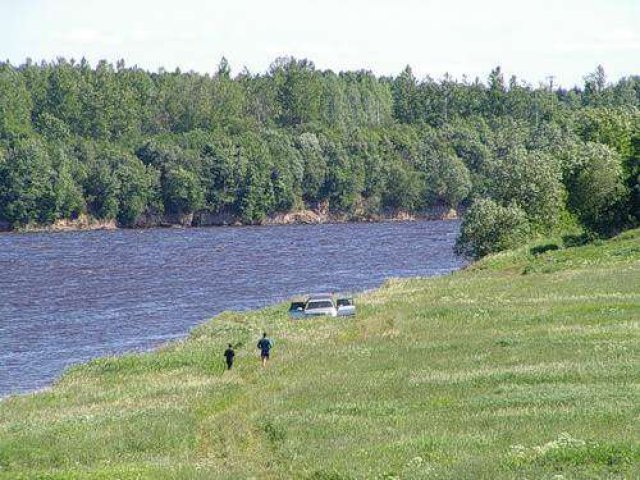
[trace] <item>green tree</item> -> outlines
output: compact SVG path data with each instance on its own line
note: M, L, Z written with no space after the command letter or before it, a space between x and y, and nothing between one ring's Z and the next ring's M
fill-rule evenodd
M240 104L241 99L244 107L244 114L249 117L254 119L256 124L260 126L275 126L276 120L282 117L281 107L277 99L277 86L271 77L267 75L251 75L248 71L237 77L237 80L242 88L242 100L237 93L233 95L234 100L234 104ZM227 102L220 96L219 105L220 112L227 111ZM221 119L217 121L222 125L224 124ZM237 129L233 133L240 133Z
M471 190L471 180L469 172L464 163L456 155L449 153L430 156L425 163L426 202L430 205L435 205L439 204L454 208L467 197Z
M90 161L87 168L87 174L83 186L88 212L97 219L106 220L113 220L118 216L119 210L118 194L120 186L117 178L114 173L113 156L118 154L114 152L101 152L96 154Z
M424 190L424 181L421 175L410 167L405 164L399 159L387 163L385 167L385 186L382 196L382 205L397 210L413 211L417 210L422 203L422 198Z
M138 158L126 155L116 168L114 173L119 186L118 193L118 212L117 219L119 224L125 226L134 226L136 219L152 206L157 207L156 195L159 189L160 172L152 166L145 166Z
M11 139L23 137L28 135L32 132L31 118L32 102L30 94L25 85L22 75L11 66L5 63L0 63L0 139Z
M32 139L18 140L7 152L4 159L0 161L0 217L17 227L33 223L49 224L57 218L56 211L56 197L54 187L55 172L45 147L40 141Z
M455 123L450 124L444 132L446 136L447 141L451 146L456 156L460 158L471 172L477 172L481 171L483 167L492 157L492 152L489 145L492 134L490 128L484 119L477 117L469 119L457 119Z
M204 146L203 150L204 172L202 179L205 190L205 199L207 208L216 213L227 211L232 208L236 200L236 195L239 188L239 174L238 170L241 158L241 149L229 138L225 138L211 142Z
M225 131L234 134L246 129L245 112L252 114L259 123L266 120L267 115L271 114L271 101L270 92L261 85L256 85L254 89L247 85L254 85L252 80L246 81L242 79L236 81L231 78L229 64L223 56L218 67L218 71L212 80L212 84L209 89L203 84L202 93L198 101L200 105L210 102L206 95L210 90L211 104L211 110L209 122L203 123L202 128ZM256 93L249 103L247 93Z
M636 123L635 129L632 140L632 154L627 164L627 183L629 190L629 208L632 218L636 224L640 224L640 119Z
M486 101L485 112L491 116L501 116L505 114L506 108L506 88L503 75L500 66L498 66L491 71L488 80L488 87Z
M243 222L249 224L261 221L271 210L273 203L273 196L266 173L266 170L254 162L249 162L247 168L247 172L242 181L241 186L238 192L237 203L237 210L240 215Z
M461 228L461 232L455 247L456 253L477 259L489 254L518 247L530 236L530 229L526 213L515 204L503 206L490 199L479 198L475 201L466 213Z
M302 192L302 183L304 172L304 164L301 154L295 146L292 137L283 132L274 130L266 132L265 139L268 150L268 155L271 160L270 173L270 178L274 201L273 208L277 211L287 211L292 209L295 205L299 204Z
M564 205L565 193L562 181L562 170L560 162L546 153L538 151L527 151L521 147L513 150L503 157L498 157L487 166L485 173L488 180L487 193L495 200L504 205L515 203L526 213L534 228L547 232L554 228L559 220Z
M358 168L354 168L352 160L347 154L342 146L332 141L327 141L323 146L323 155L326 157L327 169L325 180L323 197L328 198L329 200L330 209L337 212L354 213L363 188L364 172Z
M304 168L302 182L302 192L304 200L313 203L322 200L322 190L325 182L327 167L326 161L321 148L320 143L316 135L312 133L303 133L298 137L297 142Z
M625 160L631 156L632 152L632 138L637 120L640 116L640 112L636 109L620 108L616 109L610 108L584 108L576 115L575 122L575 129L578 135L586 142L597 142L610 146L619 152Z
M165 210L170 213L181 214L185 214L192 213L200 209L204 206L204 191L200 182L195 173L180 166L176 166L168 169L162 179L162 186L164 206Z
M280 123L284 126L293 126L316 121L320 118L320 112L322 85L320 74L316 72L313 62L306 59L298 60L292 57L284 57L276 60L272 65L270 70L277 87L277 99L281 106Z
M86 206L81 185L75 180L80 177L79 168L75 159L71 158L63 148L59 146L53 149L52 157L54 172L53 184L56 206L56 217L63 219L74 219L86 212Z
M90 130L91 115L87 111L83 111L83 102L86 106L90 101L92 94L86 81L91 75L88 64L84 62L78 66L69 62L65 58L61 58L50 66L45 101L46 112L66 123L73 132L80 135L88 134Z
M267 73L254 75L246 69L234 78L224 57L213 75L160 69L153 74L119 61L114 65L102 60L93 68L85 59L35 63L29 60L17 68L0 62L0 149L4 150L2 214L18 222L48 222L85 213L129 225L145 210L189 213L197 208L237 215L247 222L256 222L273 213L328 202L333 211L378 213L385 208L419 209L428 204L455 205L473 196L489 197L503 207L515 204L526 213L532 230L550 231L566 209L565 185L575 189L573 197L586 188L582 179L590 170L618 178L614 164L603 152L603 166L585 159L583 142L609 146L620 155L623 180L630 193L600 212L601 223L590 228L601 231L640 221L640 79L632 76L608 85L603 68L586 77L584 88L558 89L551 83L534 87L513 77L507 86L499 67L491 71L485 86L479 79L458 81L446 74L439 82L428 76L418 81L409 67L394 77L377 77L367 70L340 72L320 71L308 59L277 58ZM591 226L595 208L582 219ZM143 164L131 157L132 150Z
M584 77L585 82L584 86L583 101L584 105L589 106L606 106L609 104L610 96L606 88L606 74L602 65L598 65L595 71L589 74Z
M401 123L412 123L417 120L418 116L417 106L418 94L417 82L411 68L408 64L398 77L394 80L393 85L394 117Z
M621 155L607 146L595 143L587 143L580 149L578 160L572 172L569 173L567 181L569 195L568 202L569 207L588 230L598 234L612 234L622 227L623 213L622 203L627 193L624 183Z

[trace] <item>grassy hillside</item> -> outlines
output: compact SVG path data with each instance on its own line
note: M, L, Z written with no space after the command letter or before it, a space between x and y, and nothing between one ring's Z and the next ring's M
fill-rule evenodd
M0 478L121 478L302 478L325 479L368 478L636 478L640 473L640 231L632 231L608 242L535 254L528 249L489 258L464 271L436 279L395 280L358 298L358 318L288 321L284 304L249 314L226 313L195 330L188 339L148 354L102 359L71 370L49 391L0 402ZM261 369L254 346L263 328L276 340L271 366ZM239 344L236 370L223 374L222 350L228 341Z

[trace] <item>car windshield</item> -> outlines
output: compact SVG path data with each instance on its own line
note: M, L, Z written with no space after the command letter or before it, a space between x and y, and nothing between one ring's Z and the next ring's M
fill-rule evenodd
M331 301L327 300L325 301L315 301L307 303L306 310L313 309L331 308L333 307L333 303Z
M304 302L292 302L290 306L290 311L303 310L305 305Z
M344 306L348 306L352 305L352 300L347 298L337 299L337 306L339 307Z

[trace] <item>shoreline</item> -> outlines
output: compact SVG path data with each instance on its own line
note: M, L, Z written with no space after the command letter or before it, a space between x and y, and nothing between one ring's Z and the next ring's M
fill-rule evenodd
M335 214L312 210L301 210L275 214L267 217L259 222L244 223L237 217L226 214L212 214L208 212L197 212L193 214L179 216L173 215L151 216L144 216L140 218L131 227L119 226L115 220L99 220L83 214L76 220L66 219L58 220L50 225L31 224L18 228L11 228L8 224L0 222L0 233L52 233L109 230L142 230L160 228L175 228L179 229L225 227L292 225L310 225L356 223L410 222L421 221L456 220L461 218L460 212L455 209L450 209L443 207L436 207L428 211L416 214L403 211L398 211L384 214Z
M406 221L403 217L402 222L393 223L389 222L386 227L382 226L383 231L388 232L393 236L396 236L391 232L403 231L407 229L415 232L430 231L435 228L438 231L443 231L455 233L457 229L457 222L453 221L445 222L446 221L436 222L423 222L425 223ZM76 238L80 239L87 235L93 238L103 238L106 242L110 242L113 235L107 234L85 234L81 234L62 236L59 237L55 236L36 235L31 237L34 239L38 238L54 246L58 242L57 238L61 241L68 237L71 239ZM437 267L443 267L443 270L434 271L417 269L415 275L418 276L438 276L445 275L450 271L456 271L467 264L455 260L450 263L447 263L448 267L439 263ZM381 277L381 280L374 283L366 279L362 279L354 282L353 288L349 288L349 292L360 295L374 289L379 289L385 279ZM299 235L307 236L307 232L314 232L319 228L325 232L336 231L331 228L318 226L310 229L300 226L289 226L283 225L283 234L287 234L287 232L302 232L292 234ZM198 318L193 318L197 323L194 325L200 325L205 323L213 317L219 309L217 308L214 310L208 308L204 309L202 315L197 315ZM372 236L366 232L372 231L370 229L378 230L375 225L364 223L359 226L355 225L350 226L346 224L342 227L336 226L336 228L346 228L349 232L352 227L367 236ZM276 304L285 299L290 302L294 295L299 292L288 289L281 289L277 294L280 300L275 302ZM192 236L185 230L181 229L176 232L169 231L162 235L162 231L156 233L161 235L169 239L180 237L184 235ZM260 229L256 228L246 230L253 230L253 235L261 236L263 230L267 236L271 235L280 236L279 229ZM28 389L10 392L2 392L0 398L12 395L28 395L35 391L27 387ZM45 384L42 388L47 389L50 385L54 385L63 373L63 371L53 372L55 376L49 379L49 383ZM404 276L400 271L395 274L389 274L384 278L411 278L405 274L411 274L411 272L405 272ZM122 232L118 233L114 232L114 235L119 236L124 235L129 238L131 234L136 237L146 232ZM189 328L184 328L177 330L173 333L181 333L180 338L188 337L190 330ZM314 292L314 283L301 287L302 291L306 288L306 293ZM7 235L5 238L7 242L20 242L20 236L11 237ZM221 305L226 311L236 309L231 305ZM212 230L211 235L218 231L222 235L223 230ZM135 350L129 350L123 353L124 355L133 351L138 351L137 347ZM24 235L24 240L30 242L28 235ZM275 304L267 300L267 307ZM87 352L95 358L95 352ZM159 345L166 345L162 339ZM241 235L243 229L236 231ZM207 237L206 231L200 233ZM234 230L226 230L231 234ZM156 347L151 345L151 351ZM235 235L229 238L236 239ZM80 359L81 364L85 361ZM49 376L45 373L44 378ZM448 235L450 241L452 236ZM422 234L418 234L422 239ZM271 230L272 234L267 233ZM145 347L144 351L148 351ZM449 258L449 253L446 258ZM147 232L150 234L153 232ZM170 341L173 339L167 339Z
M178 337L164 341L148 349L127 351L110 355L99 355L94 357L89 360L83 361L69 365L62 371L47 385L31 390L5 394L0 394L0 404L5 401L11 398L18 397L22 398L49 392L53 390L58 382L72 369L86 366L94 361L110 358L117 359L128 355L139 354L152 354L160 352L174 345L189 339L194 331L208 324L213 322L218 318L230 314L252 314L256 315L263 311L269 310L277 307L281 304L286 304L296 297L295 295L282 301L261 306L257 308L244 311L226 310L212 316L204 318L201 322L195 325ZM384 288L387 282L395 280L409 280L433 278L437 278L463 271L468 268L471 262L455 270L429 276L401 277L395 277L387 278L383 283L376 287L349 292L355 296L359 296L372 294Z

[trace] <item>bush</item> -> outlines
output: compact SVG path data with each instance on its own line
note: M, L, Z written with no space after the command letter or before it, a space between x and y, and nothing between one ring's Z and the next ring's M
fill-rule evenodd
M487 167L486 175L489 180L489 190L488 195L497 201L505 204L516 202L526 213L532 227L546 233L553 230L559 223L564 204L565 197L560 162L545 153L517 148L507 155L496 160Z
M461 159L454 155L448 154L444 154L431 157L427 163L426 168L426 188L427 204L432 205L442 203L454 208L467 197L471 190L471 179L469 171Z
M525 212L514 204L504 207L489 199L478 199L472 205L465 216L455 248L456 253L477 259L488 254L516 247L528 238L530 231L530 227Z
M621 212L625 210L620 205L625 201L627 194L624 183L623 174L622 160L619 154L607 146L594 143L588 143L581 149L578 161L573 171L568 175L567 184L569 194L568 203L569 208L577 217L585 228L594 233L604 235L611 235L621 228L622 221Z
M167 172L162 180L162 185L165 211L178 214L191 213L203 207L204 203L204 191L196 174L182 167L176 167L171 169Z
M0 153L0 218L16 226L22 226L32 223L50 224L56 219L56 196L54 187L55 173L49 156L44 145L40 141L33 139L20 140L5 154Z
M530 253L533 255L538 256L536 255L541 255L550 251L555 251L559 249L558 245L554 243L546 243L544 244L535 246L530 249Z
M126 226L133 226L136 220L153 202L158 188L159 178L159 172L151 165L145 166L138 158L134 157L126 156L120 163L115 172L116 177L120 186L118 193L119 211L117 218L119 224Z

